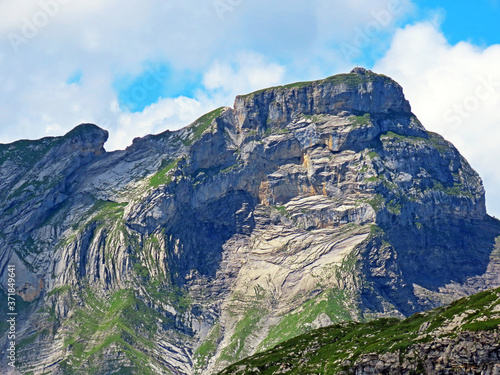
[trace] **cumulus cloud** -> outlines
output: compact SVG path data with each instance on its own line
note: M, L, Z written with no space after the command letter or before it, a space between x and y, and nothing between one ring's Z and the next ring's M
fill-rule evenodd
M103 127L110 130L110 136L106 146L107 150L121 149L125 145L129 145L134 138L150 134L154 134L162 132L167 129L174 130L178 129L188 124L201 115L208 112L214 108L213 102L209 100L200 100L184 97L176 98L165 98L149 106L142 112L131 113L118 111L112 116L103 118L98 122ZM116 108L119 104L115 103L112 105Z
M233 61L221 62L217 60L210 66L203 79L204 86L209 90L223 90L231 95L242 94L262 88L283 83L285 68L277 63L266 62L263 56L252 53L242 53Z
M374 70L391 76L402 85L415 113L429 130L436 131L455 144L462 153L483 178L487 193L487 203L489 211L500 218L500 173L496 165L500 157L500 149L498 145L500 138L500 71L497 66L500 59L500 44L482 48L466 42L450 45L439 29L439 24L435 22L425 22L409 26L396 32L390 48L382 59L375 64Z

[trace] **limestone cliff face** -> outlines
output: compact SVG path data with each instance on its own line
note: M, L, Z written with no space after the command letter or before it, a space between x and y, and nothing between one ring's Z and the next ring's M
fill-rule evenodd
M234 108L218 108L182 130L139 138L126 150L108 153L102 149L108 133L93 125L81 125L63 137L0 145L1 198L0 237L0 278L5 281L6 264L18 265L18 293L21 300L19 358L21 370L36 373L112 373L116 371L135 373L209 374L239 359L308 330L343 320L365 319L381 315L407 315L489 287L500 285L499 260L494 240L500 235L500 223L486 214L483 187L479 177L457 150L440 136L426 131L413 114L400 86L391 79L357 67L353 72L319 81L272 88L236 98Z

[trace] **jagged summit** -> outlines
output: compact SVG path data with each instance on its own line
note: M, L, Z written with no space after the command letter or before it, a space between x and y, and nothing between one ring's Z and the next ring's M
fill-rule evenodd
M64 138L68 138L77 139L81 142L86 143L92 142L96 144L96 145L103 144L107 141L109 135L108 131L99 127L98 125L90 123L82 123L71 130L64 135Z
M92 123L83 123L78 125L74 128L65 134L65 137L74 137L87 134L98 134L102 136L102 137L106 137L107 131Z
M482 180L450 142L426 130L414 116L400 86L390 78L358 68L351 72L316 81L271 88L236 98L234 108L220 108L204 115L183 129L137 138L127 150L105 153L102 147L108 133L92 124L81 125L63 137L21 142L0 146L0 280L5 280L7 264L17 265L16 292L24 309L19 315L19 357L21 371L61 373L210 374L240 359L309 330L344 320L364 320L379 316L402 316L433 307L486 288L500 286L500 223L486 214ZM6 345L4 331L0 345Z

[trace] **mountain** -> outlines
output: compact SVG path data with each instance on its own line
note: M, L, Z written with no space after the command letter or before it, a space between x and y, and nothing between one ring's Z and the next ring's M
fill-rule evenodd
M500 285L500 222L486 214L484 191L480 177L453 146L437 134L426 131L411 110L399 84L389 78L358 67L348 74L266 89L236 98L234 108L217 108L183 129L136 139L125 151L106 152L103 147L109 133L92 124L82 124L64 136L0 145L0 276L4 295L7 291L8 265L16 266L17 358L18 372L31 374L212 374L243 358L314 329L345 321L367 321L379 317L406 317ZM9 346L6 322L2 322L0 347L4 353Z
M424 313L417 313L402 321L394 318L384 318L365 323L349 322L315 330L285 342L266 352L258 354L232 365L219 375L240 374L250 375L293 374L453 374L497 374L500 370L500 289L482 292L459 300L447 306Z

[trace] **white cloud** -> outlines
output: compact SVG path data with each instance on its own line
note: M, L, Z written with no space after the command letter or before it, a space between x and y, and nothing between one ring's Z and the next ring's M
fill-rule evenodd
M283 77L285 71L284 67L272 62L266 62L262 56L252 53L242 53L234 60L222 62L217 60L210 66L203 78L203 83L206 90L200 90L195 93L194 98L181 97L175 98L165 98L145 108L143 112L130 113L120 111L117 102L112 102L112 110L114 114L110 117L101 119L98 123L105 124L111 131L109 140L105 147L109 150L120 148L130 144L133 138L153 133L158 133L167 129L174 130L183 127L202 115L220 106L232 106L235 95L282 83Z
M24 18L30 16L38 9L38 5L36 0L26 0L21 2L14 0L7 0L0 3L0 14L4 16L2 16L2 22L0 22L0 35L8 31L11 31L18 28L21 28L23 23Z
M481 48L465 42L461 42L453 46L449 44L436 23L426 22L407 27L398 31L395 35L391 47L382 59L375 64L374 70L391 76L402 85L414 112L428 129L440 133L457 147L484 179L487 195L488 210L493 214L500 218L500 171L497 166L497 160L500 160L500 89L500 72L498 65L500 58L500 45L494 45L487 48Z
M203 79L204 86L209 90L215 90L220 89L232 96L239 94L243 94L263 88L276 85L283 83L285 68L279 64L266 62L263 56L252 53L242 53L233 61L220 62L218 59L210 66Z
M183 97L179 97L174 99L169 98L161 100L145 108L144 112L130 113L126 113L118 112L114 118L103 118L99 123L109 124L106 128L110 129L110 137L106 145L107 150L118 149L130 144L134 138L150 134L154 134L162 132L168 129L173 130L178 129L188 124L198 117L214 109L214 105L209 99L202 102L194 99Z

